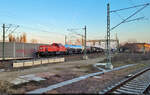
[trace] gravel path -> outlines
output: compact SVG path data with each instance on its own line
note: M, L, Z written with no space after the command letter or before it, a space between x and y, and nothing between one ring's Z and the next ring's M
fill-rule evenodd
M50 64L49 64L45 66L39 66L34 68L24 69L16 71L4 72L0 72L0 80L10 81L16 78L17 77L22 75L33 74L45 72L50 72L55 74L67 71L68 72L79 71L77 72L85 73L86 70L87 72L86 68L82 68L82 69L79 67L88 66L94 64L100 60L103 60L103 57L98 58L85 60L82 60L70 62L59 63L55 64L57 63L53 64L54 63ZM73 68L75 69L72 69Z

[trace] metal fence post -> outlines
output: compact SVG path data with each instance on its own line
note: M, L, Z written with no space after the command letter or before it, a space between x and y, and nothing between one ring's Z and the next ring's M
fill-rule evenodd
M13 57L16 58L16 44L17 43L13 42Z
M24 46L24 42L22 45L22 56L24 59L24 51L25 53Z

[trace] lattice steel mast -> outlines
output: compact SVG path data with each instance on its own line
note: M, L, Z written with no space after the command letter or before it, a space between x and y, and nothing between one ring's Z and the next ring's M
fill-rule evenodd
M107 37L106 41L106 45L107 51L106 50L107 61L106 68L111 68L112 64L111 63L111 56L110 43L110 4L108 2L107 7L107 32L106 39Z

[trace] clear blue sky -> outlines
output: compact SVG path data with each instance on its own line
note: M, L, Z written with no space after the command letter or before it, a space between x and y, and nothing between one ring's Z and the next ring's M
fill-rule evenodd
M87 33L88 39L102 39L105 37L106 33L106 6L109 1L110 3L111 10L129 7L135 5L141 4L149 2L150 4L150 0L0 0L1 4L0 5L0 24L4 23L9 24L13 24L20 25L20 26L16 32L17 33L22 32L26 32L29 39L34 38L35 38L42 42L53 42L51 41L60 42L64 43L64 35L68 35L69 31L67 31L67 29L74 28L81 28L85 26L83 25L87 25ZM140 20L142 21L137 21L123 24L117 28L112 31L111 35L113 39L114 38L117 31L119 38L121 42L126 41L129 39L136 39L139 41L149 41L150 43L150 20ZM150 18L150 6L149 6L135 16L133 18L144 16L147 18ZM112 27L117 24L122 20L120 18L117 14L113 13L115 14L111 14L111 27ZM135 8L130 10L118 12L119 15L121 15L121 18L124 18L130 15L136 10L139 8ZM76 32L83 33L83 30L79 30ZM44 30L46 31L41 31Z

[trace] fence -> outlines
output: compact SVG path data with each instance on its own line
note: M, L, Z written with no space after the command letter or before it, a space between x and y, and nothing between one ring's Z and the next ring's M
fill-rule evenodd
M42 45L46 45L44 44L40 44L26 43L11 42L5 42L4 52L4 56L6 59L9 58L23 58L34 57L35 52L37 52L39 46ZM4 43L0 42L0 58L4 57L3 56L3 53L2 48L3 44Z

